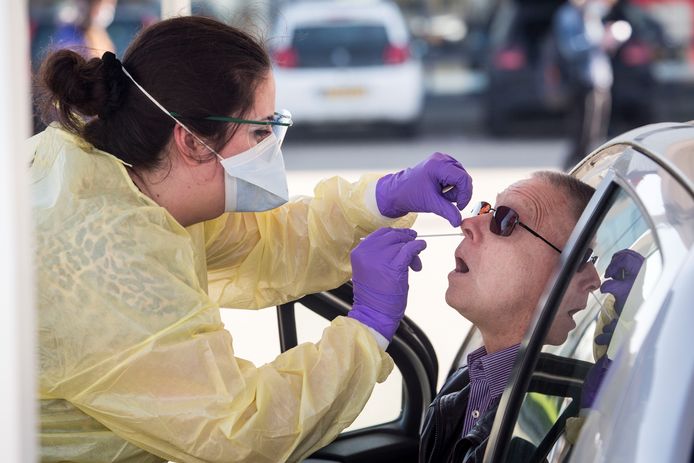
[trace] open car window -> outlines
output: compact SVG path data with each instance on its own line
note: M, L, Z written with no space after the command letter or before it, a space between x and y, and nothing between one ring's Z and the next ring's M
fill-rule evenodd
M542 352L534 369L515 423L506 461L540 462L547 461L565 461L580 432L585 416L590 410L602 379L609 372L609 366L633 331L641 304L653 288L662 270L662 257L656 235L638 203L623 188L617 188L607 206L605 214L596 231L583 247L583 254L592 256L575 278L584 272L596 272L600 279L601 288L589 294L586 309L573 313L582 307L572 290L573 280L568 287L551 322Z
M631 370L641 368L631 360L667 308L667 289L691 246L691 231L686 227L682 211L691 210L691 197L682 188L680 181L665 168L629 145L613 145L593 160L580 178L597 187L597 191L567 244L561 267L550 283L538 313L524 341L508 387L502 398L483 461L561 462L570 460L574 448L592 448L589 442L605 440L612 431L605 424L619 409L620 397L632 391L622 379L631 376ZM574 281L581 275L577 271L584 260L589 263L581 270L594 272L596 289L579 305ZM634 419L638 420L638 411L634 411Z

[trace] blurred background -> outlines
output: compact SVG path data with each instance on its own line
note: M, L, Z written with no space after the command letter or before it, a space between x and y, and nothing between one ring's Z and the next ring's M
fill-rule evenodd
M277 86L277 107L291 110L294 120L283 147L291 195L310 194L318 180L336 174L353 180L366 171L390 172L415 164L435 151L446 152L459 159L474 178L473 201L486 200L493 203L500 189L538 169L563 169L570 144L569 114L573 104L558 58L552 18L566 0L322 0L306 1L196 0L189 4L191 13L212 16L263 37L272 55ZM609 119L605 123L606 138L641 125L659 121L685 121L694 119L694 0L619 0L603 17L604 24L619 24L620 44L608 54L614 78ZM32 70L36 70L47 50L63 46L78 46L86 54L98 56L110 48L120 57L139 29L160 19L163 6L179 5L183 14L187 2L143 0L30 0ZM424 271L412 275L407 315L423 328L437 351L441 382L470 324L447 306L444 299L448 272L454 268L453 252L460 237L432 238L422 256ZM279 351L275 312L271 310L247 312L227 309L222 317L234 337L235 354L259 363L273 359ZM373 399L354 427L360 427L398 416L401 384L397 373L376 389ZM300 341L316 341L325 323L309 313L297 311ZM421 233L451 233L450 225L439 217L421 216L414 227ZM35 131L42 127L35 117Z
M212 16L264 36L277 64L278 104L286 103L298 124L289 140L298 138L306 130L342 133L363 128L366 135L424 136L451 133L479 136L561 136L565 131L563 120L569 102L552 48L552 17L564 0L394 0L390 3L371 0L320 1L264 0L192 0L192 13ZM613 134L653 121L691 119L694 96L694 0L619 0L606 20L625 20L632 30L629 38L611 56L615 78L609 133ZM138 29L159 19L162 5L158 0L30 0L32 63L35 69L47 49L65 44L65 25L78 22L93 5L104 4L114 12L107 30L117 54L121 56ZM392 4L399 12L384 14L383 3ZM390 102L397 94L398 104Z

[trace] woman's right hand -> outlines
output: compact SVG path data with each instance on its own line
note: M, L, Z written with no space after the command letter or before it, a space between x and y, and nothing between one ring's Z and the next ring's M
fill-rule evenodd
M391 340L404 314L409 286L408 281L408 268L418 271L423 267L418 255L426 246L426 241L416 239L417 233L410 229L381 228L368 236L351 253L354 295L353 307L348 316L358 320L382 334L386 339Z

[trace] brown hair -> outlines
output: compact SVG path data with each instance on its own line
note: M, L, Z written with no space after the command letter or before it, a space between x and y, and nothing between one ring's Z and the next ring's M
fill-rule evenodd
M583 212L595 191L593 187L572 176L565 173L553 171L538 171L530 175L534 178L538 178L562 190L572 206L572 211L575 219L577 220Z
M258 40L242 31L209 18L189 16L164 20L143 30L126 50L122 64L138 83L169 111L184 115L180 118L191 129L217 147L226 142L236 129L235 125L197 119L208 115L224 115L243 116L252 106L256 88L267 75L271 65L268 54ZM47 57L39 70L40 102L44 123L56 120L67 130L83 138L97 148L109 152L125 162L146 169L157 167L162 160L162 153L171 136L174 121L156 106L116 67L101 58L85 59L74 51L58 50Z

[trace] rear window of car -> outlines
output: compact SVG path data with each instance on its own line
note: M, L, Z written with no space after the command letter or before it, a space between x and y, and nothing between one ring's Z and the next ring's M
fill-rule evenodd
M297 28L294 33L292 46L297 54L298 66L311 68L324 67L348 67L381 65L384 61L384 54L389 44L387 33L384 26L376 24L351 23L340 23L342 24L309 26Z

